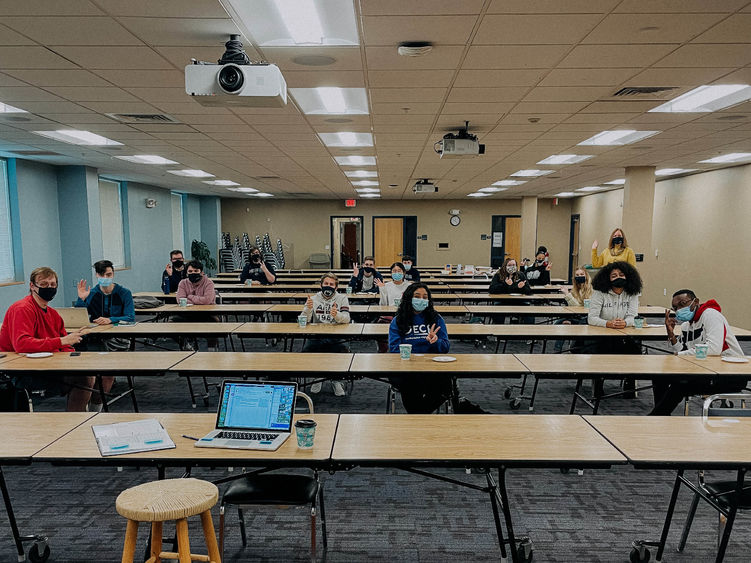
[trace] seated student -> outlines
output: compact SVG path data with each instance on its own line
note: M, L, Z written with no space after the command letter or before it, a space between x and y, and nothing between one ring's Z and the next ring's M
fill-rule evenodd
M162 274L162 279L161 288L164 293L172 293L176 292L179 284L188 275L185 267L183 254L181 250L174 250L170 252L170 261L166 266Z
M378 293L379 289L374 280L383 281L383 277L375 268L375 262L373 256L365 256L363 263L362 268L358 268L356 263L353 270L353 274L348 284L352 289L353 293Z
M58 279L55 271L47 267L40 267L33 270L30 276L29 295L11 305L6 312L0 331L0 351L24 353L53 352L74 352L73 345L80 343L87 331L81 330L67 334L61 317L49 304L57 293ZM68 391L67 411L84 411L92 395L91 391L73 387ZM92 388L95 382L95 376L71 376L65 378L66 383L84 386ZM101 398L97 393L92 400L97 401Z
M411 282L405 281L405 276L406 272L403 264L399 262L395 262L391 267L392 281L384 283L382 280L376 280L375 283L379 287L380 295L379 305L392 306L396 305L395 299L401 299L404 292Z
M186 264L187 278L180 282L177 289L177 295L178 303L181 298L187 299L187 304L198 305L212 305L216 304L216 293L214 283L203 273L203 264L197 260L191 260ZM191 313L190 317L183 316L173 317L173 321L216 322L220 319L217 316L209 314L195 314ZM210 337L207 341L208 351L216 351L218 346L218 339Z
M585 298L590 300L593 290L588 272L581 266L575 270L573 283L570 291L566 286L560 286L562 291L567 305L574 307L583 307ZM572 318L568 319L558 319L552 324L581 324L587 322L582 318ZM563 349L564 340L556 340L554 348L554 352L559 352ZM589 345L584 348L589 348Z
M405 272L405 280L411 282L419 282L421 276L420 272L414 265L412 257L408 255L403 255L401 261L404 266Z
M743 357L744 354L717 302L711 299L702 304L693 291L688 289L682 289L675 292L672 297L672 310L676 313L674 317L665 312L665 324L669 342L677 355L694 355L697 343L707 345L707 355ZM653 387L655 406L649 415L662 415L669 416L678 404L687 396L696 394L709 395L713 394L738 392L745 388L748 380L734 379L723 380L722 376L701 378L692 378L684 380L671 380L653 379ZM680 338L675 335L675 326L680 323L681 332Z
M526 258L525 263L520 269L525 275L530 285L546 285L550 283L550 272L552 264L548 259L547 249L543 246L540 246L537 251L535 261L531 265Z
M302 314L306 316L309 323L346 324L350 323L349 302L346 294L337 293L338 281L337 274L327 273L320 278L321 291L307 298ZM344 340L334 338L309 338L302 352L350 352ZM342 381L331 380L335 396L345 396L345 391ZM323 384L319 382L313 384L310 389L311 393L319 393Z
M275 269L272 264L262 259L262 255L260 249L256 246L251 246L249 258L249 263L245 265L240 276L240 282L245 283L250 279L252 285L256 285L261 284L266 285L273 284L276 279Z
M389 352L398 353L400 344L412 344L412 354L445 354L450 350L450 344L445 323L442 317L435 311L431 293L427 285L423 283L414 283L407 288L389 329ZM452 396L452 380L451 376L420 375L416 373L408 376L389 377L390 383L400 390L404 407L408 413L417 414L431 413ZM454 412L463 414L486 413L483 409L464 398L460 398Z
M593 290L588 313L588 325L619 329L634 325L634 318L638 315L639 295L642 290L642 280L637 270L627 262L616 261L608 264L601 268L592 281ZM641 344L626 336L600 339L596 347L597 354L641 354ZM624 390L633 389L635 385L634 378L626 378L624 382ZM602 378L596 379L595 394L602 394ZM624 398L633 398L635 394L631 393Z
M499 269L491 279L489 290L489 294L503 294L518 293L527 295L531 295L532 291L524 273L519 270L515 258L507 258Z

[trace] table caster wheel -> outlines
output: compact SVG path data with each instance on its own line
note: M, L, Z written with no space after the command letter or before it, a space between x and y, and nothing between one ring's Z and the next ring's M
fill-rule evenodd
M641 549L633 547L629 555L629 559L631 563L646 563L650 561L651 555L649 550L642 547Z
M568 474L570 472L570 468L560 468L560 473L563 474Z
M35 542L29 551L28 558L31 563L44 563L49 558L50 554L50 548L46 542Z
M511 397L512 389L510 388L506 388L504 391L503 396L505 399L509 399Z
M510 401L509 405L512 411L513 410L519 410L519 409L521 405L521 399L517 398L515 398Z
M525 537L520 543L517 548L518 559L522 563L531 563L533 560L533 553L534 555L533 546L531 540Z

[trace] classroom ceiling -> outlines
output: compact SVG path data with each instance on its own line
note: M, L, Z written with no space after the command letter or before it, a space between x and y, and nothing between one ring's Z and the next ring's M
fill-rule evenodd
M697 163L725 153L751 152L751 101L713 113L646 113L651 109L698 86L710 84L751 84L751 1L739 0L354 0L359 46L261 47L243 23L231 17L233 0L64 0L0 0L0 101L30 113L0 113L0 154L59 164L87 164L109 176L197 194L252 197L165 172L177 168L198 169L281 198L357 198L346 170L375 170L383 199L460 199L521 169L552 169L556 172L492 195L488 200L533 195L544 197L622 178L627 165L704 170L723 166ZM224 52L223 41L238 32L251 59L265 59L280 66L289 88L333 86L367 89L368 115L304 115L293 98L284 109L206 108L185 94L183 68L192 58L214 61ZM432 147L447 131L457 130L467 119L487 151L479 158L440 159ZM73 128L90 131L123 144L115 147L77 146L42 137L30 131ZM657 135L627 146L577 146L580 142L601 131L616 129L659 130ZM337 131L372 132L375 146L357 149L327 148L316 134ZM125 124L106 114L168 114L179 123ZM424 57L398 57L397 44L406 41L432 41L434 50ZM181 163L162 167L114 159L114 155L155 154ZM564 166L538 165L538 161L554 154L591 154L594 158ZM338 166L333 157L348 155L376 156L376 166L356 167ZM613 96L623 87L672 87L665 93L648 96ZM439 186L438 194L414 195L410 187L420 178L429 178ZM330 57L323 67L298 64L307 55Z

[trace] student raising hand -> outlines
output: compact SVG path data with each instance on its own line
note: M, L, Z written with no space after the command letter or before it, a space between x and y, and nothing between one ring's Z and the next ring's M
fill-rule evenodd
M313 309L313 301L311 296L310 295L307 297L306 304L306 308L309 309Z
M508 277L504 280L507 285L511 286L513 284L513 280L512 277Z
M546 271L550 271L552 267L552 262L549 262L545 268Z
M426 340L431 344L435 343L438 339L438 335L436 334L440 331L440 327L438 327L434 323L429 329L429 331L426 337Z
M356 262L354 263L353 272L353 277L357 277L359 274L359 270L358 263Z
M81 279L77 285L77 292L79 299L86 300L90 293L90 289L87 286L86 280Z
M379 287L380 288L385 286L385 283L382 279L376 278L374 280L375 285Z

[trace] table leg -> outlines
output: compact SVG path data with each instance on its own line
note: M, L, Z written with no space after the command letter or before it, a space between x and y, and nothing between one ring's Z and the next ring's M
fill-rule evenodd
M715 562L720 563L723 561L725 553L736 515L738 509L738 505L742 497L744 485L744 479L747 468L740 468L738 472L736 489L731 496L730 507L727 519L720 544L718 549L718 553Z
M8 519L10 524L13 536L20 562L25 560L24 551L14 513L3 472L0 465L0 485Z
M497 486L494 481L490 470L488 468L486 475L493 514L497 536L501 553L502 561L507 561L507 553L498 510L498 499L497 497L498 493Z
M680 469L677 474L667 512L656 556L656 561L661 561L665 546L675 506L680 488L682 476L683 476L684 470Z
M501 466L498 471L499 481L498 485L501 497L501 505L504 515L508 537L509 544L513 563L519 563L519 555L517 550L516 541L513 529L513 525L509 505L509 501L505 482L506 470L505 466Z
M573 396L572 402L569 414L574 414L576 407L577 403L578 395L581 389L583 381L583 377L579 377L574 391Z
M99 373L95 377L97 387L101 398L102 404L102 412L109 412L108 401L106 394L104 390L102 377Z

